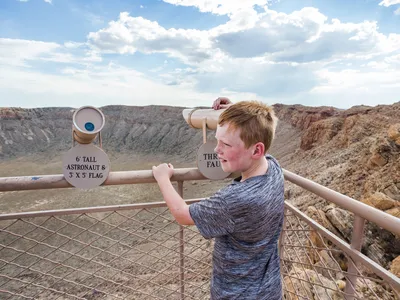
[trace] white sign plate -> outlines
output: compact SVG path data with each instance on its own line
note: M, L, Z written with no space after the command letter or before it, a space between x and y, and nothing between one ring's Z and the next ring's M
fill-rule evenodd
M208 141L200 147L198 151L197 161L197 165L199 170L206 178L214 180L218 180L223 179L228 177L231 173L224 172L219 161L218 156L214 151L217 145L217 141Z
M63 173L66 180L72 185L78 188L85 189L93 188L101 185L107 178L110 171L110 162L106 153L100 148L91 144L78 144L69 150L63 157Z

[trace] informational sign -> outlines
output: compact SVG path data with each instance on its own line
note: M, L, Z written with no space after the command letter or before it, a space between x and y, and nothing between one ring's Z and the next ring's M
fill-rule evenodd
M208 179L217 180L223 179L229 176L231 173L224 172L222 168L221 169L221 164L218 158L218 155L213 151L217 145L217 141L208 141L202 145L198 150L197 163L199 171Z
M78 188L85 189L93 188L101 185L107 178L110 171L110 162L106 153L100 148L91 144L78 144L69 150L63 157L63 173L66 180L72 185Z

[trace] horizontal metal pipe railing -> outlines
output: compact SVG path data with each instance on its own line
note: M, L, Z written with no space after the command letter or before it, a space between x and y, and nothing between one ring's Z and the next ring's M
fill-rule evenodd
M121 205L101 206L81 208L65 209L38 211L23 212L17 213L0 214L0 221L5 220L24 218L30 218L50 216L72 215L74 214L97 213L103 212L118 211L125 210L144 209L151 208L166 207L166 202L152 202L150 203L145 203L131 204ZM205 198L192 198L194 199L185 200L186 203L189 204L200 201Z
M284 169L283 171L285 179L321 197L330 202L334 203L343 208L364 218L393 233L400 236L400 219L374 208L354 199L339 193ZM72 187L66 180L63 175L38 175L40 176L0 177L0 192L11 191L64 188L70 188ZM134 171L127 171L111 172L102 186L113 185L151 183L156 182L152 174L152 170L136 170ZM206 180L207 178L196 168L176 168L170 181ZM231 178L235 176L232 173Z
M330 202L334 203L343 208L367 220L372 222L385 229L399 236L400 236L400 219L393 216L368 205L323 186L310 180L288 171L284 170L285 179L321 197Z
M0 192L45 189L70 188L74 187L66 180L62 174L58 174L54 175L43 175L29 176L7 177L0 177ZM154 183L156 182L152 174L152 170L136 170L132 171L124 171L110 172L107 178L101 186L131 184ZM179 168L174 170L174 174L170 180L176 182L180 181L201 180L206 180L207 178L196 168Z

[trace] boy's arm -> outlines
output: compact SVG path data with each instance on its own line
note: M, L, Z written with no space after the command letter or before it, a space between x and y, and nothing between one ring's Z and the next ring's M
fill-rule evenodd
M170 178L173 172L173 168L171 164L167 165L166 164L162 164L157 167L153 167L153 174L156 179L164 199L169 209L176 220L180 225L194 225L194 222L189 212L189 207L180 195L176 191L171 183Z

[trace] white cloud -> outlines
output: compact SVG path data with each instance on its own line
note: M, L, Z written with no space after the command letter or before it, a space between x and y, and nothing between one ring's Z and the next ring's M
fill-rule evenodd
M177 86L170 86L152 81L137 71L111 64L107 66L94 67L87 69L65 68L60 75L45 74L40 72L22 70L8 67L0 69L0 106L15 106L32 107L55 106L68 106L77 107L84 105L102 106L111 104L132 105L143 105L152 104L165 105L168 100L168 105L183 106L188 107L201 105L210 106L217 95L208 93L196 92L190 89ZM254 95L243 93L225 92L235 100ZM13 102L6 101L11 97Z
M71 41L67 41L69 42L65 42L64 45L67 48L72 48L70 49L78 48L85 45L84 43L79 43Z
M279 13L269 10L259 16L253 27L241 31L233 30L214 36L214 45L233 56L240 57L266 56L275 61L286 61L303 62L342 58L348 56L367 55L374 55L393 51L399 47L400 35L386 36L378 32L378 28L376 22L365 21L361 23L343 23L336 19L328 23L326 17L314 8L303 8L302 10L287 14Z
M85 64L91 61L101 61L101 58L97 52L82 44L71 42L66 42L64 46L51 42L47 42L27 40L16 39L0 38L0 65L9 65L21 67L31 67L32 62L44 61L66 63L76 63ZM78 54L72 54L71 49L82 47L85 49L80 50Z
M384 58L384 62L390 64L394 67L396 64L400 65L400 52L399 54L391 56Z
M367 63L362 66L368 67L374 69L387 69L391 66L388 63L384 62L371 61Z
M180 29L171 28L167 29L161 26L157 22L148 20L141 17L132 17L127 13L121 13L118 20L110 22L107 27L96 32L91 32L88 36L89 42L103 52L132 53L139 51L145 53L165 53L172 57L178 58L185 63L195 65L211 59L215 60L226 55L234 57L250 57L261 56L273 61L281 61L304 62L336 59L352 56L372 56L397 50L400 44L400 34L385 35L380 33L376 22L366 21L359 23L343 23L336 19L329 22L327 17L314 8L304 8L291 14L279 13L268 9L263 13L258 14L254 11L244 10L232 15L227 23L208 30Z
M318 70L317 66L288 63L275 63L263 59L251 58L232 58L226 57L218 61L208 61L195 68L178 69L173 72L166 73L160 75L165 83L192 87L197 90L206 91L217 93L223 88L237 92L245 91L254 93L261 97L274 99L279 98L293 96L298 93L305 92L311 89L317 85L318 81L314 74L314 70Z
M336 19L328 22L328 18L316 9L311 7L301 9L290 14L280 13L266 8L262 13L247 9L231 14L229 22L206 31L178 29L167 29L155 22L139 17L132 17L127 13L121 13L119 20L110 22L108 27L88 35L89 42L96 46L99 51L133 54L137 51L148 53L161 52L178 59L192 67L166 72L163 66L153 68L151 72L162 72L158 77L167 85L174 85L217 93L224 89L236 92L250 91L266 99L272 98L287 99L317 88L322 84L321 90L326 90L325 76L321 76L321 70L334 74L340 74L338 70L329 70L329 66L334 66L343 61L348 67L353 65L351 59L364 61L367 68L382 70L388 63L378 59L400 49L400 34L385 35L379 32L376 22L366 21L359 23L343 23ZM213 11L215 6L210 2L194 1L201 9ZM373 58L377 59L366 65ZM329 92L334 93L333 87Z
M44 0L44 2L51 4L52 4L52 0ZM27 2L30 0L18 0L16 1L23 2Z
M400 69L374 68L368 68L360 70L348 69L337 72L333 72L325 70L321 70L318 74L325 82L312 89L308 96L315 99L323 99L324 105L328 104L333 106L345 108L360 104L374 106L378 104L391 104L400 100L398 96L400 88Z
M135 70L113 64L100 65L96 62L90 62L83 68L60 64L55 74L47 74L34 68L26 68L9 64L0 68L0 106L21 106L25 107L40 106L69 106L78 107L84 104L99 106L111 104L133 105L164 104L189 107L203 105L208 106L215 97L222 95L230 97L235 101L243 99L259 99L272 104L277 102L290 104L301 103L305 105L331 105L343 108L358 104L374 105L378 103L392 103L399 100L392 96L399 94L400 70L395 64L400 62L400 54L396 54L379 61L372 61L364 66L362 70L330 70L321 63L304 64L292 63L275 63L263 58L239 58L225 57L219 61L209 61L196 67L181 69L159 75L162 82L158 82ZM20 53L20 62L28 61L45 53L57 51L61 46L57 44L37 44L35 48L30 40L25 43L18 41L20 47L16 52ZM61 61L57 56L53 56L54 61Z
M83 43L66 42L64 45L35 41L8 39L0 39L0 106L21 106L25 107L40 106L79 106L83 103L98 106L112 104L141 105L150 104L165 104L183 106L211 105L216 95L211 93L194 91L190 86L167 85L148 78L143 74L131 69L113 64L103 65L98 64L101 59L96 52L90 52ZM31 63L37 63L41 61L52 63L55 70L50 74L40 71L40 68L34 67ZM223 90L224 94L234 97L256 96L252 93L246 93ZM77 49L82 51L83 55L75 55L69 51L76 51ZM82 64L87 61L83 68L78 65L72 66L73 62ZM169 64L165 60L162 65Z
M88 38L92 45L105 52L114 52L122 54L128 53L132 54L138 51L145 53L166 53L171 56L179 58L186 63L195 63L210 58L210 43L207 38L207 32L198 30L170 29L166 29L158 24L157 22L148 20L141 17L131 17L125 12L120 14L119 20L110 22L108 27L95 32L89 33Z
M163 0L164 2L175 5L184 6L193 6L199 9L200 12L209 12L214 14L223 15L234 13L238 12L238 11L247 9L252 8L256 5L264 7L268 4L269 0Z
M396 68L391 68L383 63L372 62L366 65L368 67L376 67L378 68L356 69L346 69L341 71L335 72L324 70L317 72L320 77L324 79L325 83L315 88L314 91L328 91L331 89L338 91L342 90L359 89L357 88L372 90L376 86L381 86L400 87L400 70ZM384 68L383 73L376 69Z
M380 2L379 5L382 6L388 7L393 5L400 4L400 0L384 0Z
M2 64L20 66L28 66L26 62L30 60L34 60L38 59L43 56L52 53L57 49L60 48L60 45L56 43L46 42L15 39L0 38L0 65Z

